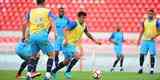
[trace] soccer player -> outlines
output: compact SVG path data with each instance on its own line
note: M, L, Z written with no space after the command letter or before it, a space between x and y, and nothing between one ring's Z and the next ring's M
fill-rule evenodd
M26 59L22 59L25 61L22 62L20 67L17 73L16 74L16 80L19 80L20 76L21 76L23 71L26 67L28 63L28 60ZM33 72L31 74L32 79L33 78L41 75L41 73L37 72L36 73L36 69L39 59L39 55L37 55L35 65L34 63Z
M111 69L111 72L115 70L114 69L119 61L120 61L120 67L121 67L120 71L121 71L125 70L123 69L123 65L124 55L122 53L122 48L124 40L123 33L124 32L122 32L120 27L117 27L116 32L113 32L110 38L109 37L109 41L113 43L114 45L114 50L116 54L117 59L115 60L113 65Z
M57 68L57 66L59 61L59 57L58 56L60 51L62 51L63 44L64 38L64 30L63 32L64 29L67 25L69 21L69 19L65 16L65 12L63 7L60 7L58 10L58 15L59 13L58 17L52 16L52 21L56 22L55 23L56 38L55 42L54 43L55 57L55 64Z
M33 55L37 55L35 54L38 53L41 49L44 54L48 55L47 67L47 71L45 75L45 80L49 80L51 76L51 72L50 74L53 64L53 60L55 56L55 54L53 52L53 47L49 41L48 38L48 33L50 29L51 26L53 26L51 18L52 14L50 10L44 7L45 3L45 0L36 0L37 6L37 7L30 10L28 14L27 19L24 24L22 32L23 33L22 38L22 40L25 40L25 32L28 25L29 29L29 33L30 31L29 36L30 34L29 40L29 44L31 44L32 51ZM34 56L32 56L29 60L28 66L27 79L28 80L32 80L31 73L32 72L33 72L34 63L36 62Z
M143 73L143 65L145 58L145 57L148 53L149 51L150 55L150 66L151 64L150 74L154 74L155 57L156 55L156 44L154 39L158 36L157 29L157 19L155 18L156 14L154 11L155 10L149 10L147 14L147 17L144 21L142 25L142 30L139 37L138 42L139 45L140 43L141 42L140 55L140 68L138 72L139 74ZM142 43L141 41L142 40Z
M67 78L71 78L71 70L73 67L77 62L80 58L82 56L80 56L81 54L76 53L76 52L78 48L77 44L79 40L80 41L84 32L91 40L97 44L101 44L100 42L96 41L88 31L87 28L85 21L85 18L87 15L85 12L81 11L79 13L78 11L77 17L78 15L78 20L77 18L76 22L71 22L71 20L69 24L67 25L70 25L66 27L64 31L65 31L65 41L63 51L63 53L65 57L64 61L60 62L57 67L52 70L54 80L56 80L56 72L59 71L59 70L67 65L68 65L68 68L66 72L65 73L65 77Z
M20 77L23 71L26 67L28 65L28 61L31 56L32 56L32 54L31 50L32 52L30 44L28 44L28 40L26 40L22 42L21 40L16 46L16 54L23 60L24 60L21 64L21 65L16 75L16 79L19 80ZM31 77L33 78L41 75L41 73L37 72L36 73L36 68L39 60L40 54L36 54L38 55L35 55L36 59L36 61L34 65L33 71ZM29 36L29 31L26 31L26 36L24 37L28 38Z

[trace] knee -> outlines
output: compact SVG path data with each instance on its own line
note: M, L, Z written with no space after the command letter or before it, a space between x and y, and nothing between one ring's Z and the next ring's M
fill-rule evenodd
M59 56L59 52L57 51L55 51L55 56Z
M79 60L81 58L81 54L79 53L78 52L75 56L75 59Z
M63 64L67 64L65 65L69 64L70 60L67 59L63 61Z
M48 53L48 58L52 59L51 58L53 59L55 56L56 55L52 52Z
M150 55L150 58L154 58L156 56L154 55Z

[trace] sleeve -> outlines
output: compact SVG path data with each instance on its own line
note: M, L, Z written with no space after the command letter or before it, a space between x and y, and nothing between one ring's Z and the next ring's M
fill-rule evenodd
M57 17L56 15L52 14L51 10L48 14L49 17L51 17L52 21L56 21Z
M124 41L124 35L122 31L122 41Z
M112 33L110 39L113 39L114 37L114 33Z
M159 18L156 22L157 29L158 27L160 30L160 20Z
M70 30L76 27L77 24L76 21L69 21L66 27L66 29L69 29Z

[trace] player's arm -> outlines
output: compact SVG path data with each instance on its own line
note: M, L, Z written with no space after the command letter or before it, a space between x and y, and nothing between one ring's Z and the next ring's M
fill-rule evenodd
M126 40L124 39L124 35L122 31L122 36L123 44Z
M68 40L67 35L69 34L69 30L66 26L63 30L64 32L64 44L65 46L68 42Z
M67 36L72 28L73 26L68 25L72 22L68 17L66 17L67 21L67 26L63 29L64 35L64 45L68 43L68 41L67 38L68 40ZM74 22L74 21L73 20L73 22ZM76 25L75 24L75 26L76 26Z
M153 39L157 38L160 34L159 33L159 28L160 24L159 26L159 20L156 21L156 25L157 29L156 27L157 31L157 35L156 35L151 39Z
M112 38L113 40L113 33L112 33L109 39L110 42L113 43Z
M109 39L109 43L110 42L114 44L115 44L117 43L113 41L114 37L114 33L112 33Z
M88 28L87 30L87 26L84 31L87 37L93 41L95 43L99 45L101 45L101 42L96 41L91 34L90 32L89 34Z
M142 36L143 36L144 30L144 21L142 24L142 31L140 33L138 40L138 46L140 44Z
M56 38L55 29L54 25L55 27L54 23L57 17L53 14L52 14L51 10L48 15L51 23L51 27L50 25L48 32L49 34L52 30L54 33L54 40Z
M29 35L28 31L26 34L27 27L30 25L28 25L29 23L29 13L27 13L27 16L26 14L24 21L23 19L22 28L22 41L25 41L26 39L26 35Z

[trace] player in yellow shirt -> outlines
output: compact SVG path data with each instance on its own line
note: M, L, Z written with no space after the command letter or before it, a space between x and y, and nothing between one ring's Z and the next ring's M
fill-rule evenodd
M144 20L143 24L143 28L139 38L138 43L139 44L142 39L142 41L140 51L140 68L138 72L138 73L142 74L140 73L143 73L143 65L145 57L148 53L148 52L150 53L151 67L150 74L153 74L154 72L155 59L156 53L156 44L154 39L158 36L157 23L157 19L155 17L156 15L154 11L153 10L149 10L148 13L148 17Z
M78 11L78 15L77 13L78 19L77 18L76 22L72 22L71 20L67 27L64 31L65 31L65 41L63 49L63 53L65 57L65 60L59 63L57 67L53 69L52 74L53 72L53 77L54 79L52 80L56 80L56 72L59 71L59 70L67 65L68 65L68 68L66 72L65 73L65 77L67 78L71 78L71 72L70 72L72 68L77 62L80 58L80 54L81 56L80 52L79 54L77 53L78 49L80 46L79 47L78 43L81 39L84 32L87 36L89 38L94 42L95 42L95 43L100 45L101 43L95 40L89 32L88 32L86 23L85 22L85 18L87 15L85 12L81 11L79 13Z
M23 37L22 35L23 39L21 40L26 40L25 36L25 32L28 25L29 29L29 36L30 34L28 41L29 39L29 44L31 44L32 52L33 55L29 61L28 65L27 80L32 80L31 75L32 70L33 72L33 67L35 62L35 58L34 55L35 55L41 50L44 54L48 55L47 67L47 71L45 75L45 80L49 80L51 76L51 71L53 63L54 58L55 56L52 45L51 44L49 40L48 39L48 34L51 26L54 26L52 25L51 16L53 16L50 10L44 7L45 3L45 0L36 0L37 6L36 8L31 9L27 16L27 20L26 20L24 25L26 25L23 28Z

